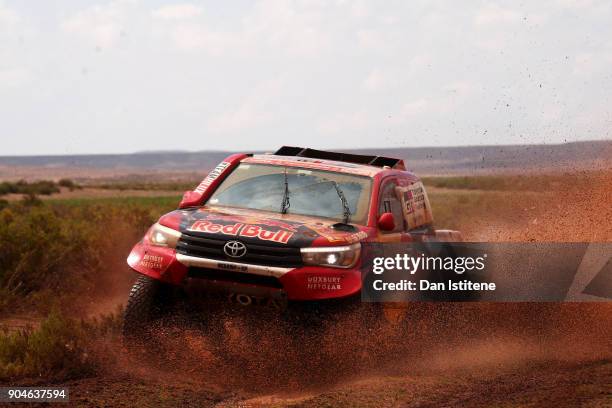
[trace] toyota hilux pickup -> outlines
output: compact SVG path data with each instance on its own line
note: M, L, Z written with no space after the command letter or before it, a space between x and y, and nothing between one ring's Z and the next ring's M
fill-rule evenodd
M454 241L461 239L458 231L434 230L431 208L424 186L418 177L406 169L403 160L386 157L330 152L298 147L284 146L273 154L233 154L220 163L194 190L185 193L178 209L162 216L133 248L127 260L130 267L140 275L130 293L124 317L124 334L135 333L149 322L166 297L178 290L187 294L194 286L205 292L222 292L231 303L244 306L272 304L278 306L358 297L362 286L362 245L370 243L420 242L424 240Z

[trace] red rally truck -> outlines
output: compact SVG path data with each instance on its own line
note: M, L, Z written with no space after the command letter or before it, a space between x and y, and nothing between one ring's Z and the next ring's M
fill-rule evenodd
M226 158L193 190L185 193L178 209L162 216L133 248L127 260L130 267L140 275L130 293L124 317L124 334L135 333L150 321L161 306L164 297L176 289L187 290L194 285L226 293L229 300L240 305L267 304L285 305L295 303L314 302L358 296L362 287L362 244L395 242L458 241L461 235L457 231L434 230L431 208L424 186L418 177L406 170L403 160L384 157L330 152L298 147L285 146L273 154L235 154Z

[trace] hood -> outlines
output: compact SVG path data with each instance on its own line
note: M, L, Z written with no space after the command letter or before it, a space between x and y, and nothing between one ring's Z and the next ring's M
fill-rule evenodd
M292 215L284 215L252 210L239 209L202 207L197 209L176 210L162 217L159 222L164 225L182 232L205 237L206 236L228 239L232 238L249 243L254 243L294 247L331 246L348 244L360 241L368 237L368 228L356 225L349 231L343 231L332 227L337 221L321 218Z

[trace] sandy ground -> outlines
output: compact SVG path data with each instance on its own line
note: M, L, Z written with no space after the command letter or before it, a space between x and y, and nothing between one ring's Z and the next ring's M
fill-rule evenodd
M327 406L384 407L492 406L515 407L573 407L577 406L606 407L612 404L612 347L609 330L612 325L612 305L446 304L415 304L401 322L387 322L374 328L371 323L349 314L340 322L330 323L320 332L309 334L279 329L280 325L229 319L219 331L188 328L160 330L151 340L151 350L136 356L114 351L105 372L96 377L61 384L70 387L72 402L82 406L124 406L311 407Z
M217 389L188 380L173 382L122 376L89 379L62 384L71 388L72 403L81 406L115 406L132 407L137 406L242 407L334 407L343 406L366 407L434 407L447 406L468 407L473 406L532 407L609 407L612 403L609 386L612 381L612 363L603 361L576 363L543 362L527 364L514 368L495 368L476 372L461 370L417 375L395 376L376 376L341 384L330 390L311 390L304 392L273 394L251 397Z

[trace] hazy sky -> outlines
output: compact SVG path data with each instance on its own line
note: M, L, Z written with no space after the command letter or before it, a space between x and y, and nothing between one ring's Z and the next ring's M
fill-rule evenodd
M322 148L540 143L612 138L612 1L569 0L508 2L408 1L198 1L186 2L125 0L76 1L0 0L0 155L33 154L115 153L152 150L271 149L284 143Z

